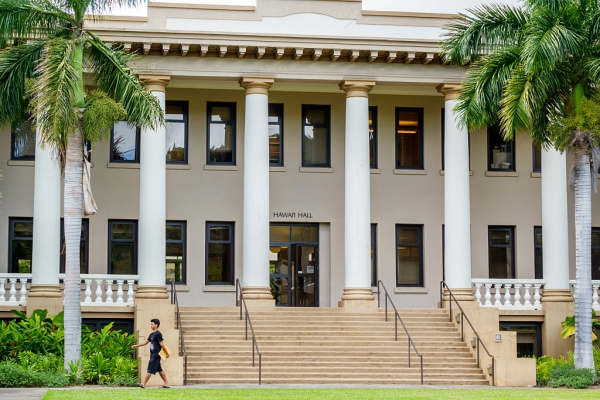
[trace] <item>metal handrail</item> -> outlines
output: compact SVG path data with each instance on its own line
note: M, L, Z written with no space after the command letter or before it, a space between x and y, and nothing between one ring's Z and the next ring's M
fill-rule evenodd
M177 297L177 293L174 278L171 281L171 304L175 305L176 313L176 327L179 331L180 345L180 350L179 355L184 357L184 373L183 377L184 385L187 385L187 375L188 359L186 350L185 345L184 336L184 332L182 326L180 312Z
M241 286L239 279L236 279L236 302L238 302L240 307L240 320L242 320L242 308L246 309L245 310L245 340L248 341L248 326L249 324L252 336L252 366L255 367L255 350L258 355L259 363L259 385L261 385L262 375L262 354L260 353L253 328L247 306L246 305Z
M466 315L464 311L447 285L444 281L440 281L440 307L443 307L443 289L445 288L448 290L450 302L449 308L450 322L452 322L452 301L454 298L454 301L460 310L461 340L464 341L464 325L463 321L465 318L468 323L476 337L477 361L478 368L481 368L480 363L480 353L479 348L480 344L484 349L488 356L491 357L492 362L490 375L492 376L492 386L495 386L495 357L491 355L484 343L481 340L479 335Z
M386 323L388 320L388 315L387 308L388 299L395 311L395 341L398 341L398 320L399 320L408 338L408 363L409 369L411 366L411 360L410 356L411 352L411 344L417 356L420 358L421 386L424 384L423 363L423 357L418 351L406 327L401 318L399 313L382 281L378 279L378 308L380 308L380 294L381 292L380 287L384 289L385 295L385 311Z

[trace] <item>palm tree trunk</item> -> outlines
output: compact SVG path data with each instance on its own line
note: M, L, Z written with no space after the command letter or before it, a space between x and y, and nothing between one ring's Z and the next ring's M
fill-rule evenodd
M69 363L78 363L81 369L81 333L80 244L83 204L83 147L84 143L80 123L75 132L69 133L65 164L64 203L64 226L66 250L64 312L64 321L65 333L64 366L65 370L69 370ZM76 95L76 106L82 112L78 112L81 119L84 104L82 62L83 56L82 48L80 44L74 48L74 63L79 73L80 79L79 89Z
M590 153L588 148L580 145L574 149L574 172L573 183L575 195L576 280L576 284L574 297L575 303L575 333L574 364L575 368L588 368L594 370L594 364L592 346L592 328L591 313L592 307L591 262L591 184Z

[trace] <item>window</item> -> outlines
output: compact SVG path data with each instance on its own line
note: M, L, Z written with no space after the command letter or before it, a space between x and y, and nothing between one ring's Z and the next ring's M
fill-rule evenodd
M542 350L542 340L541 323L537 322L500 322L500 331L512 331L517 333L517 358L529 357L540 357L543 355Z
M109 220L109 255L108 253L109 264L108 269L110 274L120 274L133 275L137 274L137 221L117 220Z
M188 148L188 103L184 101L166 101L165 120L166 118L166 163L175 163L186 164L188 161L187 146Z
M514 227L498 226L489 226L489 279L515 279L514 256Z
M110 145L111 151L110 162L126 162L139 163L140 130L124 121L120 121L115 123L111 132Z
M207 107L208 118L207 125L207 164L214 164L235 165L236 161L235 147L236 139L236 103L226 103L208 102Z
M370 164L370 168L377 169L378 165L377 152L378 154L377 147L377 107L372 105L369 109L369 146Z
M31 121L27 120L19 126L13 126L12 133L12 146L11 159L16 160L35 160L36 134Z
M9 258L10 262L9 271L11 273L32 273L32 268L33 230L33 218L9 218Z
M177 283L185 283L186 279L186 222L167 221L166 226L166 282L169 283L173 280Z
M532 169L533 172L541 172L542 164L541 146L534 144L532 146L532 158L533 162Z
M396 139L396 169L423 169L424 162L423 159L423 109L419 108L396 108L396 126L397 130Z
M371 286L373 287L378 286L377 279L377 224L371 224Z
M534 227L534 255L535 275L535 279L543 279L543 261L542 238L542 227L536 226L538 227Z
M283 166L283 104L268 104L268 118L269 140L269 162L271 166Z
M224 222L207 222L206 227L206 284L223 284L234 285L234 223Z
M500 132L498 124L488 128L488 171L516 171L515 160L515 144L514 140L505 141Z
M592 280L600 280L600 228L592 228L592 242L591 246L592 256L592 263L591 261L592 269Z
M89 219L82 219L80 242L80 274L88 274L89 240ZM61 241L60 264L60 273L65 273L66 259L65 239L64 230L64 219L61 218Z
M441 139L442 159L442 170L445 170L445 108L442 108L441 117ZM468 133L468 143L469 165L469 170L471 169L470 158L470 133Z
M302 143L302 167L330 167L330 105L302 105L302 126L303 130Z
M396 225L396 231L397 253L397 286L409 286L424 287L423 276L423 246L422 237L423 225Z

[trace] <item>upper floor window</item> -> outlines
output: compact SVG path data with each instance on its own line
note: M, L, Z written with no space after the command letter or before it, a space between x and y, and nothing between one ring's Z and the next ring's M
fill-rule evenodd
M166 159L167 163L179 163L184 164L188 162L188 102L184 101L166 101L165 120L166 118Z
M423 150L423 108L404 108L396 107L396 169L424 169Z
M208 102L207 107L208 120L207 123L207 164L235 165L236 161L236 103Z
M139 150L140 142L140 129L131 125L124 121L119 121L113 125L110 141L111 155L110 162L128 162L139 163L139 158L140 154Z
M515 266L514 227L510 226L490 226L488 234L489 238L489 279L515 279Z
M500 129L498 125L495 125L487 128L488 137L488 171L516 171L515 158L515 141L513 140L505 141L501 134Z
M82 219L81 231L80 240L80 274L88 274L89 245L89 219ZM61 242L60 265L60 273L65 273L66 259L65 237L64 230L64 219L61 219Z
M397 253L396 266L397 286L403 286L424 287L423 260L423 225L396 225L396 233Z
M10 262L9 269L9 273L21 273L28 274L32 272L33 229L33 218L9 218L9 258Z
M177 283L185 283L186 279L186 222L182 221L167 221L166 226L166 282L169 283L173 280Z
M534 251L535 279L543 279L543 256L542 237L543 239L542 232L542 227L536 226L534 229Z
M133 275L137 274L137 221L127 220L109 220L109 252L108 257L109 263L108 270L109 274L118 274Z
M377 224L371 224L371 286L375 287L379 284L377 284Z
M302 142L302 167L330 167L330 116L331 110L329 105L302 105L302 127L303 131Z
M592 268L592 280L600 280L600 228L592 228L592 239L591 248L592 254L591 256L592 260L591 264Z
M17 127L15 126L12 127L12 146L11 159L16 160L35 160L36 137L36 133L30 120L27 120Z
M271 166L283 166L283 104L268 104L268 118L269 140L269 162Z
M378 154L377 145L377 106L369 106L369 150L370 164L370 168L374 169L378 169L378 165L377 152Z
M535 172L541 172L542 164L542 154L541 156L542 151L541 146L534 144L532 146L532 171Z
M228 222L207 222L206 227L206 257L205 280L206 284L221 284L234 285L234 223Z

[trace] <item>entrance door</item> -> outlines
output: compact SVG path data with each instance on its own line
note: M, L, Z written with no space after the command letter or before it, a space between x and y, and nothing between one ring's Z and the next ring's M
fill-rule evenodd
M296 255L296 261L293 270L295 287L294 291L295 297L295 306L302 307L313 307L317 305L317 295L316 252L316 246L300 245L296 245L295 251Z

